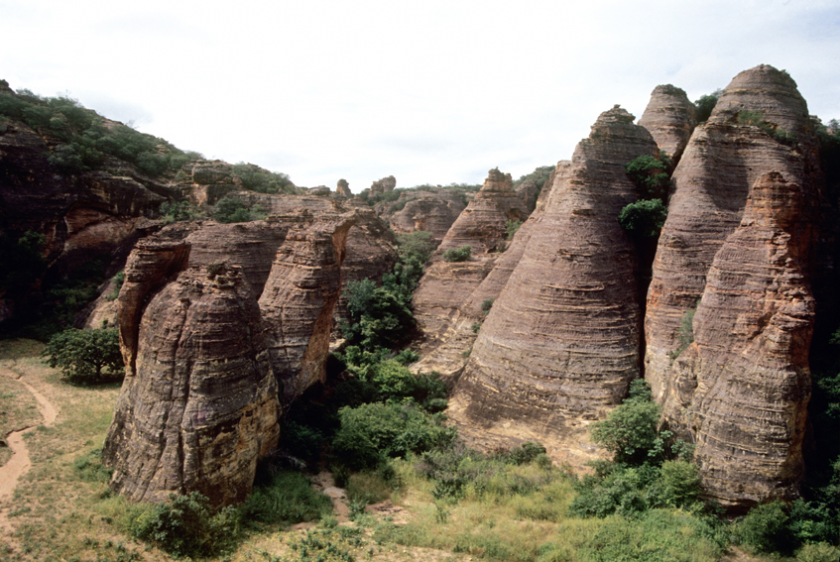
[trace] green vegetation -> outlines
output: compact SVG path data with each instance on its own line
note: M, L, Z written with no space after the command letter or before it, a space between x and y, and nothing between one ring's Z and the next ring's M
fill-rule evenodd
M456 248L451 248L444 251L443 256L444 261L451 262L462 262L469 261L471 257L472 247L467 245Z
M96 383L115 378L120 380L124 374L123 358L120 351L118 330L114 328L107 328L92 330L82 330L70 328L51 337L42 354L47 357L50 367L59 368L67 379L75 383Z
M482 312L486 315L488 315L494 303L495 299L491 298L489 299L485 299L481 304L481 308Z
M257 192L270 194L285 193L296 193L294 185L286 174L270 172L262 169L253 164L241 162L232 166L232 176L239 181L244 189Z
M227 196L217 202L212 215L215 220L222 223L238 223L264 219L267 215L259 205L248 205L239 198L232 196Z
M186 221L199 220L207 217L205 212L198 207L190 202L186 201L176 202L171 202L167 201L162 203L159 209L160 219L167 224L180 221Z
M515 235L518 231L522 224L522 220L515 220L511 219L506 221L505 227L507 234L507 240L512 240Z
M667 218L667 207L663 204L661 199L654 199L652 200L642 200L631 203L626 206L620 211L618 219L619 223L625 231L639 237L657 237Z
M60 140L48 157L50 164L63 173L76 173L108 166L108 157L116 158L133 164L140 172L153 177L169 172L174 173L191 160L201 158L200 154L182 151L163 140L137 131L126 125L105 120L93 111L85 108L75 100L65 96L53 97L42 97L22 88L17 94L0 93L0 115L21 120L34 129L50 133Z
M761 112L742 110L737 115L737 123L741 125L756 126L766 133L778 142L791 146L795 146L798 142L798 136L794 133L789 133L777 125L771 123L764 120Z
M686 311L681 319L677 339L679 343L679 347L668 355L674 360L694 341L693 320L699 303L699 299L696 306L693 308Z
M650 155L641 155L625 165L626 172L636 186L640 198L648 200L657 199L667 201L669 188L671 187L670 174L673 164L665 152L661 151L658 159Z
M702 123L708 120L722 93L722 89L716 89L713 93L701 96L701 98L695 101L696 111L696 116L698 123Z

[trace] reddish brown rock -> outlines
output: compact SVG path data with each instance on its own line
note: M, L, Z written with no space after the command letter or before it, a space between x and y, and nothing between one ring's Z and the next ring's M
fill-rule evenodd
M200 492L209 497L214 505L242 502L251 491L257 460L274 449L279 435L279 405L276 380L271 370L260 324L260 313L253 294L236 267L221 266L210 272L201 267L190 267L151 299L140 322L135 369L126 376L103 452L106 464L114 470L110 487L133 501L165 501L170 493Z
M694 307L703 293L707 273L714 257L726 238L740 223L748 190L764 173L775 171L813 193L818 173L812 136L807 135L809 119L805 103L796 91L795 83L786 74L765 65L740 73L725 90L707 123L697 127L673 175L675 190L669 203L668 217L662 230L653 266L652 281L648 291L645 324L645 378L650 382L656 400L663 403L669 399L671 378L669 374L673 356L681 346L678 340L680 322L686 312ZM775 119L789 131L798 131L800 140L796 146L781 143L756 125L739 125L732 113L737 107L739 111L763 111L767 120Z
M483 186L452 225L438 248L438 254L450 249L468 245L472 247L473 254L492 253L507 236L505 224L508 220L522 220L529 214L525 203L514 191L510 174L503 174L497 169L492 169L488 174Z
M689 428L696 443L696 455L705 494L725 506L748 507L775 498L790 500L796 497L804 468L802 449L811 386L808 355L813 327L815 306L807 276L811 224L803 215L807 193L775 171L758 177L749 194L741 224L728 238L715 255L694 320L694 342L675 362L673 392L666 403L666 416L676 427Z
M602 114L592 128L592 134L577 146L572 162L560 162L543 213L534 213L534 224L524 232L531 236L522 256L482 326L463 374L456 385L451 411L457 422L492 432L508 423L525 422L537 436L548 438L579 433L573 427L582 418L597 419L624 397L630 380L639 376L640 321L634 276L634 248L616 220L621 209L636 198L635 188L624 172L625 163L642 154L656 155L659 151L649 132L633 123L633 116L617 107Z
M376 181L374 181L369 189L369 196L374 197L389 192L393 191L396 186L396 178L392 175Z
M403 191L395 202L382 202L376 204L375 208L379 216L388 223L393 231L398 234L419 231L431 232L438 242L442 240L454 222L465 208L466 204L460 194L453 190L444 188L430 188Z
M344 179L340 179L337 183L336 192L337 194L348 198L352 197L352 193L349 187L349 183Z
M683 90L669 84L657 86L651 94L651 99L645 111L638 124L649 130L660 149L666 153L675 163L679 160L696 124L696 108Z

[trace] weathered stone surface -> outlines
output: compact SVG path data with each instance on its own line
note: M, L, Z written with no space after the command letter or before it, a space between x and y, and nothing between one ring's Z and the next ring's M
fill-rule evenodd
M740 226L729 236L715 255L694 320L694 342L675 361L672 392L666 403L666 417L674 427L690 429L696 443L696 457L706 495L726 506L748 507L772 498L793 499L804 470L802 447L811 385L808 356L813 326L815 306L806 274L812 224L802 216L807 192L775 171L759 177L750 191Z
M349 183L344 179L340 179L337 183L336 192L339 195L346 197L352 197L352 193L349 187Z
M171 492L201 491L217 504L241 501L250 491L257 459L276 446L280 408L324 375L334 310L341 286L341 264L346 254L347 236L357 217L357 212L275 215L266 220L242 224L191 223L175 224L140 242L128 261L118 304L118 317L123 355L129 368L105 447L107 465L115 469L111 487L134 500L161 501Z
M534 224L524 232L531 236L522 256L482 326L465 369L455 388L452 411L457 422L482 428L491 432L507 423L526 422L536 434L551 438L561 435L578 435L581 418L597 419L624 397L630 380L639 376L640 318L635 286L633 247L616 220L620 210L636 198L635 188L624 172L625 163L642 154L657 155L658 149L649 132L633 123L633 116L617 107L600 115L588 138L580 142L571 161L558 164L553 185L543 212L534 214ZM575 437L568 447L580 447Z
M287 404L316 382L325 380L330 334L332 330L334 309L339 299L341 288L341 265L345 258L348 233L357 219L354 213L320 218L313 226L288 232L285 243L279 250L259 302L267 337L272 368L281 385L282 402Z
M392 175L376 181L374 181L369 189L369 196L372 197L383 194L387 192L393 191L396 186L396 178Z
M696 107L687 97L685 90L669 85L658 85L651 94L651 99L645 111L638 124L649 130L660 149L666 153L675 163L679 160L696 124Z
M448 249L471 245L474 254L494 252L507 235L505 224L507 220L522 220L529 214L526 205L513 189L510 174L503 174L497 169L492 169L489 173L481 189L458 217L442 241L437 251L438 255Z
M669 203L668 217L662 230L653 266L652 280L648 291L645 324L645 377L651 384L655 399L663 404L669 396L671 356L679 347L678 337L680 322L687 311L693 308L703 293L707 272L715 255L727 237L740 223L748 190L763 174L774 171L805 189L813 189L818 169L812 137L807 132L809 120L806 106L789 76L765 65L739 74L725 90L707 123L697 127L673 175L675 190ZM794 147L778 142L757 126L740 125L732 118L735 109L764 112L766 119L778 119L778 125L799 133L800 142Z
M103 452L107 465L114 469L111 487L133 501L164 501L170 493L202 492L216 505L242 501L250 493L258 459L273 450L279 435L279 405L276 380L270 368L255 298L236 267L221 266L209 274L205 268L191 266L152 298L139 325L138 346L135 367L125 379Z
M392 230L396 233L409 233L417 231L429 231L438 242L442 240L460 214L465 209L466 205L460 194L452 190L444 188L430 188L404 191L396 201L387 203L377 203L375 207L377 214L389 223Z

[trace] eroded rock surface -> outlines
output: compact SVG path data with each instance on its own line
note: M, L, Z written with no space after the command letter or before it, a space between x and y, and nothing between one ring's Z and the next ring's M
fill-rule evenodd
M251 490L257 460L276 446L281 408L311 384L323 379L334 310L341 286L341 264L346 254L347 236L357 217L356 212L313 215L302 212L291 215L273 215L265 221L229 225L191 223L175 224L142 241L129 258L118 304L121 346L128 370L104 449L105 462L114 470L112 487L132 500L163 501L171 493L202 492L218 505L242 501Z
M696 124L696 107L687 97L685 91L669 84L657 86L651 94L651 99L645 111L638 124L649 130L660 148L675 162L679 160Z
M524 232L531 236L522 256L480 330L465 370L456 386L451 411L457 422L491 432L509 422L526 421L535 433L547 437L580 433L572 427L583 418L596 418L623 398L630 380L639 376L640 321L634 276L634 249L616 220L620 210L636 198L635 188L624 172L625 163L642 154L657 155L658 149L648 130L633 124L633 116L617 107L600 115L589 137L579 144L571 162L560 162L543 213L534 213L534 224Z
M651 384L655 399L661 403L669 399L671 358L679 347L679 326L686 312L695 307L704 290L707 273L715 255L725 240L740 223L749 188L764 174L774 171L812 193L819 173L812 136L807 133L809 120L806 106L790 76L767 66L760 66L739 74L725 90L707 123L697 127L673 175L675 191L669 203L668 217L661 233L653 266L652 280L648 291L645 324L645 377ZM736 111L761 111L767 120L799 135L799 143L793 146L778 141L758 126L738 124ZM811 211L805 211L803 220L810 220ZM813 204L814 197L810 197L805 206Z
M814 318L815 304L807 277L808 250L812 225L801 219L806 195L798 184L788 181L776 171L758 177L749 195L742 221L717 252L707 277L707 282L693 322L694 342L675 360L673 391L666 403L666 417L675 428L688 428L693 436L705 494L724 505L748 507L772 498L793 499L804 470L802 449L811 384L808 357Z
M460 194L452 190L443 188L431 188L427 189L407 190L402 192L396 201L388 203L378 203L375 207L379 216L388 222L392 230L396 233L409 233L417 231L427 231L432 233L435 240L441 241L460 214L465 209L466 205Z

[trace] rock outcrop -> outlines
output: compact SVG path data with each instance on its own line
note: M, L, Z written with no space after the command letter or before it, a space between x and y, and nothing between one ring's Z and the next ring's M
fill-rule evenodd
M634 276L634 248L616 220L621 209L636 198L635 188L623 169L626 163L639 155L659 153L654 140L644 128L633 124L633 116L617 107L600 115L588 139L580 142L571 162L560 162L543 212L535 215L535 223L524 232L531 236L522 256L482 326L463 374L457 382L449 415L459 422L491 433L508 423L525 422L537 436L549 439L576 434L583 418L596 419L623 399L630 381L639 376L640 320Z
M128 260L118 304L120 340L127 371L103 454L113 471L112 488L133 500L162 501L171 493L204 492L216 505L242 501L250 492L257 460L276 446L281 408L313 383L323 379L335 305L338 301L348 233L356 220L356 212L313 215L304 211L293 215L272 216L265 221L229 225L188 223L175 224L140 242Z
M693 323L694 341L675 361L673 381L674 392L667 404L666 418L677 428L689 428L696 443L696 455L705 495L727 506L749 507L772 498L795 499L804 469L802 450L811 385L808 356L816 308L807 277L811 222L802 219L807 195L798 184L787 181L780 173L770 172L757 179L750 191L740 226L729 236L715 255Z
M774 171L813 194L805 204L812 205L817 194L813 191L819 172L812 135L808 133L809 118L806 105L790 76L767 66L760 66L739 74L724 91L708 122L697 127L672 177L676 188L669 202L668 217L661 233L653 266L652 280L648 291L645 324L645 377L651 384L655 399L661 403L668 402L671 391L670 370L673 356L680 346L679 329L682 318L692 309L703 294L707 273L715 255L725 240L740 223L749 188L764 174ZM739 111L761 111L766 121L799 135L799 142L795 147L778 141L765 130L755 125L739 124L736 116ZM802 213L808 221L811 210Z
M483 186L452 225L438 248L438 253L466 245L471 246L474 254L494 252L507 236L505 224L509 220L522 220L529 214L525 203L514 190L510 174L504 174L497 169L491 169Z
M378 215L387 222L395 233L409 233L417 231L424 231L431 232L435 240L442 241L454 222L466 207L466 203L460 194L454 190L443 188L404 190L396 201L377 203L375 207Z
M345 179L341 179L337 182L336 191L337 194L348 198L352 197L352 193L349 187L349 183Z
M651 99L645 111L638 124L649 130L660 149L666 153L674 162L678 162L688 142L692 132L697 123L696 118L696 107L687 97L685 90L669 85L658 85L651 94Z
M374 181L369 189L369 196L374 197L389 192L393 191L396 186L396 178L392 175L376 181Z

